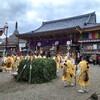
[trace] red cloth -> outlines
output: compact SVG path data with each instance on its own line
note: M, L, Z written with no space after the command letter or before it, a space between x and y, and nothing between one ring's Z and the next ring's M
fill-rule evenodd
M95 39L95 33L92 33L92 39Z
M21 52L19 47L18 50L18 56L21 56Z

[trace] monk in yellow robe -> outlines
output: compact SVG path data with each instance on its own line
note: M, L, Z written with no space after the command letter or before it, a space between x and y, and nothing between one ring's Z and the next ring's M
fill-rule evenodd
M13 67L13 59L10 55L8 58L7 56L6 63L6 71L11 72L11 71Z
M87 61L84 59L87 59L83 57L82 61L80 61L80 63L78 65L78 71L77 69L78 75L78 83L81 87L81 88L78 92L82 93L87 92L86 87L87 86L89 85L89 65Z
M61 57L60 54L58 54L51 59L54 59L56 63L56 67L58 73L59 72L60 66Z
M64 80L64 85L65 87L67 82L68 84L68 86L73 85L72 83L73 79L73 77L74 79L76 75L75 74L76 70L74 69L76 69L74 64L69 60L67 60L64 64L63 72L62 77L63 82Z

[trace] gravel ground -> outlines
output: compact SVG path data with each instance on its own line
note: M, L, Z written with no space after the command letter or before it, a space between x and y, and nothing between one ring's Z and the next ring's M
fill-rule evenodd
M95 92L100 93L100 68L97 64L96 66L90 65L90 86L88 86L88 93L86 93L82 94L77 92L77 91L79 88L78 83L76 86L70 87L64 87L61 78L62 69L61 68L58 74L58 78L53 80L54 81L46 83L40 84L34 84L30 85L26 83L17 83L12 77L10 73L2 72L0 72L0 100L86 100L89 96ZM97 100L100 100L100 96L99 99Z

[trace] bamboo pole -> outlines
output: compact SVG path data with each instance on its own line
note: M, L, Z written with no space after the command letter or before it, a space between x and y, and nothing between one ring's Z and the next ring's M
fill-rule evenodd
M30 63L30 67L29 78L29 84L31 84L31 79L32 67L32 59Z
M77 63L76 65L75 76L75 85L76 87L77 79Z
M26 67L26 65L28 61L27 61L24 66L19 76L19 78L18 76L16 81L18 81L19 80L21 75L22 75L23 72Z

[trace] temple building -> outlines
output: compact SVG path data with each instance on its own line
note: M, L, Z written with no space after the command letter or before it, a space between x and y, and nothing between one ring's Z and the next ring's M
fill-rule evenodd
M38 29L25 33L17 35L18 36L22 39L27 40L28 45L29 43L29 48L33 50L38 46L39 47L48 48L50 49L53 44L57 46L58 51L62 51L66 52L68 49L71 52L81 52L79 53L89 55L95 53L99 55L100 53L100 23L97 23L96 20L96 16L95 12L90 13L86 14L63 19L55 20L44 22L42 24Z
M0 50L6 50L7 54L7 55L11 55L11 53L16 53L17 55L18 47L20 47L21 44L25 44L25 41L21 39L18 39L20 38L15 36L18 35L19 35L18 27L18 23L16 22L15 26L15 30L14 30L13 34L8 37L6 37L2 43L0 45Z

